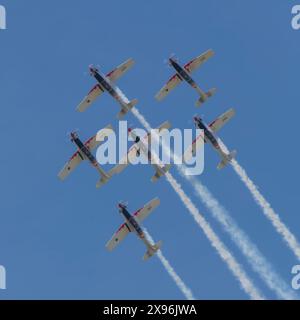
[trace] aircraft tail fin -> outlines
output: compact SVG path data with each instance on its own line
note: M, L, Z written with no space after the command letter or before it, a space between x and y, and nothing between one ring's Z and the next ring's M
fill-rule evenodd
M209 90L205 93L205 96L202 95L196 102L196 106L199 107L209 98L213 96L216 92L216 88L213 88Z
M125 116L128 112L129 111L138 103L138 100L137 99L133 99L133 100L126 104L126 106L122 107L121 111L118 113L117 118L120 119Z
M156 172L154 176L152 176L151 181L154 182L155 182L162 176L167 172L170 170L171 166L171 164L165 164L167 165L163 165L165 166L160 169L162 170L156 170Z
M107 173L103 170L101 170L100 175L101 173L101 177L98 181L96 185L96 188L99 188L105 184L110 180L111 176L111 174L109 173Z
M166 164L163 168L163 170L165 173L169 171L171 167L171 164Z
M131 109L138 103L138 99L134 99L128 103L127 106L130 110Z
M145 261L149 259L151 257L160 249L162 245L162 241L160 241L155 244L156 245L151 245L146 252L143 257L144 262Z
M225 155L221 162L218 164L217 168L220 169L224 168L232 159L236 157L237 152L238 151L234 150L232 151L227 155Z

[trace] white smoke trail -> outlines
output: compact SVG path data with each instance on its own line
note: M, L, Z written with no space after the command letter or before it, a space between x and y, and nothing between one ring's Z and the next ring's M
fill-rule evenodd
M261 300L265 298L262 295L252 282L248 277L242 267L238 263L234 257L231 253L221 241L211 227L192 202L190 198L186 195L181 186L173 177L168 171L165 176L169 182L189 211L198 225L199 225L209 240L211 244L217 251L220 256L227 265L230 270L240 283L245 292L254 300Z
M296 238L293 234L288 228L281 220L279 216L274 210L268 202L259 191L257 187L253 182L248 176L246 172L240 165L236 160L232 160L232 166L237 174L244 183L251 193L253 197L256 202L262 209L265 215L271 222L277 231L283 238L284 240L293 252L296 257L300 260L300 245Z
M203 184L193 176L185 174L186 169L186 165L176 165L177 170L181 176L189 182L190 182L194 189L197 196L202 200L205 205L211 212L214 218L221 224L223 228L230 236L232 240L246 257L254 271L258 273L262 279L271 290L275 291L278 298L290 300L299 298L281 278L272 267L254 244L250 240L246 234L240 228L232 218L225 208L223 208L219 202ZM169 150L175 163L179 163L179 157ZM221 147L225 149L225 145Z
M178 195L197 223L201 228L211 243L211 244L217 251L220 256L227 265L230 270L240 283L243 290L252 298L250 299L261 300L265 298L262 295L252 282L248 277L242 267L238 263L234 257L226 247L221 241L215 233L209 224L205 219L200 213L191 200L185 193L178 182L175 179L168 171L166 175L167 180L173 188ZM135 107L132 108L132 112L145 128L149 131L151 130L151 126Z
M288 299L286 300L298 299L298 297L273 269L273 268L255 245L251 241L245 233L235 222L227 211L201 182L193 176L185 176L183 170L178 167L179 173L191 183L194 188L197 195L211 212L213 216L222 226L225 231L229 234L231 238L247 259L254 271L257 272L262 279L270 289L274 291L279 299Z
M191 290L186 285L183 281L175 271L163 254L161 250L158 250L156 254L164 267L168 273L174 281L187 300L195 300L195 298ZM153 239L149 233L144 227L143 229L145 234L151 244L155 244Z
M296 238L286 225L282 222L279 216L260 192L257 187L254 183L249 177L246 172L237 161L238 160L232 159L231 164L234 170L248 189L255 201L261 208L264 214L269 220L275 228L278 233L282 236L284 240L297 258L300 261L300 245ZM228 149L222 141L222 147L224 151L228 153Z

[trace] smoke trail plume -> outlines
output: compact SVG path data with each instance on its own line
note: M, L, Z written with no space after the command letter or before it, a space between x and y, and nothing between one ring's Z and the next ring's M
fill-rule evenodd
M165 176L169 182L193 217L196 222L201 228L209 240L211 244L217 251L220 256L227 265L237 279L240 283L245 292L252 298L250 299L260 300L264 299L264 298L248 277L245 272L242 268L237 262L234 257L221 241L215 233L209 224L201 214L192 202L190 198L186 195L181 186L173 177L168 171Z
M240 165L236 160L233 160L231 164L237 174L244 183L251 193L255 201L262 209L265 215L271 222L277 231L283 238L284 240L293 252L296 257L300 260L300 245L296 238L288 228L281 220L279 216L259 191L257 187L253 182L248 176L246 172Z
M245 170L237 161L238 160L232 159L231 164L234 170L248 189L255 201L261 208L264 214L269 220L272 224L276 230L282 237L288 246L292 251L299 261L300 259L300 245L296 238L286 225L282 222L278 214L274 210L269 203L260 192L257 187L247 174ZM223 148L225 152L228 152L228 149L222 141L222 148Z
M186 285L183 281L175 271L163 254L161 250L158 250L156 254L164 267L168 273L174 281L187 300L195 300L195 299L191 290ZM144 227L144 232L151 244L155 244L153 239L147 230Z
M248 237L240 228L225 209L204 185L197 179L193 176L185 174L186 169L186 165L176 165L177 170L181 176L189 182L190 182L194 189L196 194L210 211L215 219L221 224L223 228L230 236L232 240L246 257L254 271L256 271L269 288L275 292L278 298L290 300L299 298L297 296L276 272L266 259ZM179 157L172 152L171 151L171 156L175 161L175 163L179 163ZM222 143L222 148L226 148Z
M213 216L222 226L225 231L229 234L231 238L247 259L254 271L257 272L262 279L270 289L274 291L279 299L288 299L286 300L298 299L298 297L273 269L273 268L255 245L251 241L241 228L235 222L227 211L200 181L192 176L184 176L193 186L196 194L211 212ZM183 176L183 172L179 169L180 174Z

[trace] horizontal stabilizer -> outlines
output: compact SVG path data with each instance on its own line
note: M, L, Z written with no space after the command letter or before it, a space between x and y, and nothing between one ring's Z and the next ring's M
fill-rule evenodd
M157 169L155 174L156 175L152 176L151 180L152 182L156 182L159 178L165 175L165 173L169 171L171 167L171 164L167 164L162 168L160 169L162 170L159 170Z
M217 168L220 169L224 168L234 157L235 159L236 154L237 154L236 150L233 151L228 154L229 155L224 156L223 160L218 164Z
M117 115L117 118L120 119L124 117L138 102L138 99L133 99L133 100L126 104L126 106L123 106L121 110Z
M102 171L101 173L101 177L98 181L96 185L96 188L99 188L108 182L111 178L113 174L112 168L109 172L105 172L104 170L100 170Z
M149 259L151 257L160 249L162 245L162 241L157 242L155 245L153 245L150 247L148 249L144 255L143 258L144 262L145 261Z
M204 95L202 96L197 100L195 105L198 107L199 107L209 98L213 96L216 92L216 88L213 88L211 89L205 93L205 97Z
M171 125L169 121L166 121L163 123L157 128L159 132L164 129L170 129L171 127Z

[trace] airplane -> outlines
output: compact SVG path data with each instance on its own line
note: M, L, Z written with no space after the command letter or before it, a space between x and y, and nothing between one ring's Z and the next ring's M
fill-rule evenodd
M170 57L168 60L170 66L176 70L176 74L172 76L159 92L154 97L159 101L166 97L170 91L176 87L181 81L185 81L197 91L200 97L196 102L196 106L201 106L206 100L214 95L216 91L216 88L213 88L206 92L202 90L192 78L190 74L199 67L211 57L214 55L214 51L210 49L187 63L182 67L174 57Z
M119 203L118 206L120 212L125 219L125 223L122 224L110 240L107 242L106 247L110 252L125 238L128 233L133 232L143 241L147 248L147 250L143 257L143 260L146 260L153 256L160 248L162 244L162 241L160 241L155 244L151 244L139 224L160 204L160 200L158 198L154 198L142 208L138 210L132 215L128 212L126 204Z
M88 160L91 164L99 173L101 177L98 183L104 183L108 182L111 177L111 173L106 173L101 167L94 156L91 151L96 148L107 135L113 132L113 129L111 125L108 126L101 130L95 135L87 140L87 141L83 143L76 132L72 132L70 135L71 141L77 146L77 150L72 156L59 173L58 176L62 181L84 160Z
M157 163L153 163L155 160L148 147L145 143L145 141L150 139L150 132L142 139L137 135L134 132L131 128L128 128L128 132L133 139L134 143L131 147L126 155L119 162L115 167L110 170L110 174L118 174L122 172L126 168L130 162L129 163L129 159L132 163L134 159L138 157L142 154L147 157L154 168L156 173L152 176L151 181L156 182L159 178L163 176L170 170L171 164L167 164L165 165ZM167 121L161 125L157 128L159 132L163 129L168 129L171 127L170 123Z
M235 115L235 111L231 108L208 125L198 116L194 116L194 120L195 124L198 128L203 130L204 134L204 141L205 143L209 142L219 154L222 160L218 165L217 168L220 169L224 168L236 155L236 150L229 152L231 153L226 153L222 148L222 141L214 134L220 129ZM200 147L200 144L196 143L199 136L193 141L192 146L185 151L184 159L188 159L192 154L195 155L196 148Z
M118 101L121 106L121 110L117 116L120 119L137 104L138 100L134 99L129 102L126 97L124 97L121 91L114 83L117 79L121 77L124 73L130 69L134 63L133 59L129 59L123 63L109 73L105 75L101 73L97 68L91 65L89 67L90 75L96 79L98 83L92 88L88 94L78 106L76 111L82 112L86 110L96 98L104 92L107 91L114 99Z

